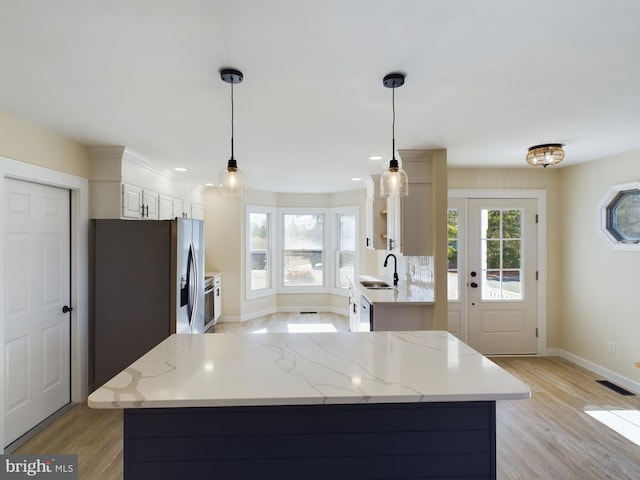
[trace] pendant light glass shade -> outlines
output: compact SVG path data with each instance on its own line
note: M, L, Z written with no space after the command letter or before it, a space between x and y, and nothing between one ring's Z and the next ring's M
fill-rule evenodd
M231 84L231 156L225 169L220 173L218 184L218 193L227 196L240 196L244 194L245 186L245 178L243 173L238 169L237 162L234 157L234 105L233 84L240 83L243 79L243 73L234 69L224 69L220 71L222 81Z
M241 196L244 194L245 186L245 177L242 171L237 168L237 162L230 158L227 168L219 173L218 190L219 194L227 196Z
M407 196L409 192L408 187L409 189L408 177L405 171L399 166L398 161L394 158L389 163L389 168L384 171L380 178L380 191L383 198L398 196Z
M550 165L555 165L561 162L565 155L561 144L544 144L542 145L537 145L529 148L526 159L529 164L533 166L541 166L546 167Z
M409 195L409 188L408 177L405 171L401 167L395 155L395 88L402 86L406 77L400 73L390 73L384 77L383 82L384 86L392 89L392 109L393 113L392 130L392 157L389 162L389 166L383 173L380 178L380 193L381 197L386 198L400 196L400 197Z

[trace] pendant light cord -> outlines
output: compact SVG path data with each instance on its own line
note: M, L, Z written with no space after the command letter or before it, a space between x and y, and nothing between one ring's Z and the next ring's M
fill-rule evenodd
M235 159L234 158L234 94L233 90L234 86L232 81L231 83L231 160Z
M392 113L393 111L392 120L392 159L396 160L395 159L395 123L396 119L395 108L395 87L393 87L392 90Z

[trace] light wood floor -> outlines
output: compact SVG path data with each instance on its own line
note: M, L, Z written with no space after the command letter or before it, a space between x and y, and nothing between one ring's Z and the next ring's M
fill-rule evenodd
M531 400L501 401L497 402L497 456L498 478L502 480L521 479L566 480L570 479L591 480L611 479L622 480L640 480L640 447L587 415L584 410L600 409L615 410L640 410L640 396L624 397L596 383L597 376L562 359L550 357L500 357L493 360L529 385L532 391ZM15 453L32 454L79 454L79 479L84 480L122 480L122 412L114 410L91 410L83 403L75 406L33 438L17 449ZM241 324L221 324L216 331L253 331L266 329L270 331L288 331L287 325L291 323L336 323L336 329L346 329L344 316L331 319L301 315L280 315Z

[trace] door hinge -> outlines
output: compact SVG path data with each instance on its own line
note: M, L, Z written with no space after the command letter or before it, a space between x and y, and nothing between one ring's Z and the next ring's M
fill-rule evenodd
M536 339L537 338L539 337L539 332L537 326L535 331L536 335Z
M537 270L536 272L535 279L538 280L539 278L539 274Z
M539 215L537 213L535 216L535 223L538 224L539 222L538 223L539 219Z

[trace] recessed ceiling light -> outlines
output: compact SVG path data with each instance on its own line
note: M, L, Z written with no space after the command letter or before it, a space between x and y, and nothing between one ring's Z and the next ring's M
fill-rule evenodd
M207 187L213 187L216 185L213 183L205 183L204 185Z
M359 181L362 179L358 177L355 177L350 180L355 181Z
M175 166L174 171L179 172L186 172L187 170L186 168L182 167L176 167Z
M370 155L369 160L377 161L382 160L382 156L376 155L372 156L371 157Z

